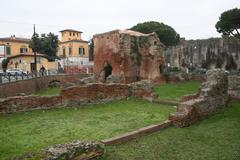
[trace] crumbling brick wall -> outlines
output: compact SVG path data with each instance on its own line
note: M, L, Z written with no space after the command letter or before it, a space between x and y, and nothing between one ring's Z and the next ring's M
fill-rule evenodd
M62 101L60 96L51 96L47 97L35 96L15 96L17 97L12 97L1 99L0 100L0 113L10 113L14 112L27 111L37 109L44 109L53 108L57 106L62 104Z
M31 159L36 159L55 160L77 160L93 160L100 159L103 155L105 153L105 149L104 145L100 143L80 141L73 141L73 142L62 144L57 144L50 147L46 149L43 149L39 151L35 152L27 153L21 156L15 158L18 159L24 160Z
M82 86L75 86L64 89L63 89L61 93L62 99L65 105L70 105L75 104L79 105L84 104L95 103L99 103L109 101L116 99L120 99L127 98L129 95L129 87L128 85L120 84L110 84L97 83L93 84L89 84Z
M230 76L228 78L228 85L229 83L228 88L228 93L232 98L236 99L240 99L240 76L234 75Z
M218 110L223 107L227 106L228 100L229 99L227 91L228 91L228 81L227 76L226 76L224 71L219 69L213 69L215 70L210 70L207 72L206 81L202 85L199 91L196 95L191 95L183 98L183 100L187 100L182 102L177 106L177 112L173 114L170 115L169 119L176 125L180 127L185 127L208 116L213 114Z
M52 96L48 97L40 96L21 96L5 98L0 100L0 113L9 113L14 112L27 111L37 109L44 109L60 107L71 107L74 105L81 105L92 104L103 103L114 100L118 100L126 98L132 96L149 100L153 100L156 96L153 91L152 84L150 81L142 81L130 84L98 83L87 84L87 85L74 86L63 89L59 96Z
M41 77L30 79L16 81L8 83L0 84L0 98L5 98L19 95L19 94L23 93L27 95L30 94L32 94L40 90L47 89L50 83L54 81L59 81L61 85L63 85L67 83L76 83L80 81L80 79L91 76L87 74L75 74L67 75L63 74L61 75L54 75Z
M94 73L97 79L102 80L102 81L106 80L106 76L104 68L109 64L112 68L112 75L118 77L125 83L129 83L137 81L144 79L149 79L155 81L161 81L164 79L161 73L164 64L163 49L163 45L160 41L155 33L149 34L144 34L137 32L129 30L120 31L119 29L115 31L107 32L108 33L99 34L94 36Z

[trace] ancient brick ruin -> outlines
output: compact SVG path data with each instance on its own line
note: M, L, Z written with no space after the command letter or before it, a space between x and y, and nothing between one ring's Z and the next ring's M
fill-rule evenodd
M226 75L224 71L219 69L215 69L213 70L209 70L207 73L207 77L206 82L203 83L199 91L196 95L190 95L183 98L183 102L178 105L176 113L170 115L169 119L176 125L181 127L185 127L208 116L213 114L218 110L223 107L226 107L229 99L228 92L228 80Z
M61 86L65 86L70 84L74 84L78 83L80 79L87 77L89 77L89 75L85 74L74 74L70 75L55 75L49 76L39 77L36 79L30 79L22 80L14 82L1 84L0 87L0 100L1 98L5 98L21 95L23 94L26 95L32 94L40 90L42 90L46 89L50 86L55 82L59 82Z
M160 82L164 79L162 75L164 62L163 51L163 45L160 41L155 33L148 34L144 34L137 32L129 30L123 30L125 31L118 30L96 35L94 37L94 75L96 76L97 80L104 81L118 82L129 83L137 81L144 79L149 79L156 82Z
M102 157L105 151L104 145L100 143L89 142L79 141L73 141L73 142L62 144L57 144L50 147L37 152L31 153L27 153L15 159L23 160L32 159L57 160L85 160L98 159Z
M115 100L118 100L130 97L131 96L144 99L151 101L157 97L153 91L153 87L151 82L146 80L141 81L129 84L103 83L94 83L83 85L77 85L65 88L64 88L59 96L32 96L34 95L26 96L20 96L4 98L0 99L0 113L10 113L14 112L27 111L37 109L46 109L60 107L71 107L75 105L82 105L103 103Z
M240 100L240 76L234 75L230 76L228 78L228 93L231 97L231 98Z
M165 59L166 63L170 63L172 65L170 66L183 67L191 67L211 69L212 68L220 68L228 70L239 70L240 68L240 42L238 39L231 37L225 37L221 38L213 38L197 40L188 40L182 39L178 45L170 47L165 51Z

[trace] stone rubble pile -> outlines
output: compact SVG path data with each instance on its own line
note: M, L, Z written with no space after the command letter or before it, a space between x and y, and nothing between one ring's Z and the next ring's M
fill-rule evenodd
M80 141L77 140L69 143L61 144L57 144L41 151L32 153L27 153L22 156L20 156L13 159L20 160L28 160L32 159L39 160L96 160L101 158L105 152L105 148L103 144L101 143L88 142Z

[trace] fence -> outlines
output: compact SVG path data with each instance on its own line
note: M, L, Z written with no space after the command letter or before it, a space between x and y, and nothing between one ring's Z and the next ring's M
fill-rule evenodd
M0 84L4 83L8 83L16 81L29 79L36 78L36 77L35 73L31 72L33 73L27 73L21 72L23 73L14 72L16 73L0 73ZM41 72L37 72L37 77L41 77L51 75L56 75L60 73L59 71L55 71L47 70L49 71Z

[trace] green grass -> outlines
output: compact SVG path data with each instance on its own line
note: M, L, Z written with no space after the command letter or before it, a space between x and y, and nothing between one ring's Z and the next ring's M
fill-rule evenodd
M152 124L159 123L167 119L170 112L176 112L173 107L154 104L145 101L133 99L132 98L128 100L117 101L106 104L102 104L82 107L82 108L55 109L47 110L36 110L31 112L27 112L10 114L0 114L0 159L8 158L12 156L21 154L32 151L36 151L54 144L63 143L78 139L79 140L100 140L113 137Z
M45 89L47 90L41 90L36 93L35 94L35 95L42 96L52 96L59 95L59 94L61 90L60 88L56 87L51 87L49 88Z
M154 91L159 95L159 99L163 100L167 100L180 101L181 97L185 95L190 94L197 93L199 86L200 88L201 82L199 81L190 81L188 82L183 82L173 83L169 83L165 84L157 85L154 87Z
M103 160L141 160L139 159L148 160L240 160L240 103L236 103L231 107L223 110L214 116L210 118L191 126L187 128L179 128L173 127L133 141L127 143L122 145L116 146L111 146L107 147L107 153Z

